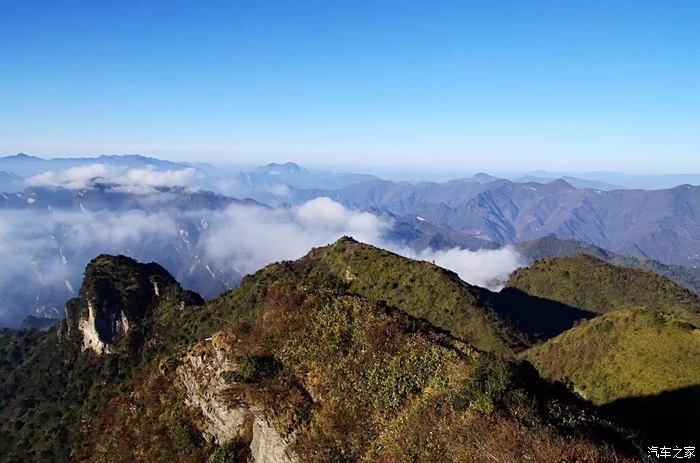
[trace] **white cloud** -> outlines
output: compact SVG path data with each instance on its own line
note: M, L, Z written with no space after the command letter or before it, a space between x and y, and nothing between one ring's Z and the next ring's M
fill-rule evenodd
M95 179L102 178L107 175L107 167L102 164L90 164L92 165L81 166L55 171L48 171L29 178L24 181L26 185L32 187L61 187L71 189L81 189L88 188Z
M327 197L320 197L311 200L294 209L293 214L296 221L306 228L326 230L332 233L340 233L351 235L360 240L373 243L379 242L381 235L392 226L389 222L370 213L350 210Z
M344 235L349 235L360 241L390 250L406 257L433 262L438 265L456 272L463 280L476 285L493 289L499 288L511 272L524 264L524 260L511 246L495 250L472 251L458 248L442 251L429 249L419 252L386 240L383 236L393 225L386 220L369 213L350 210L328 198L323 197L311 200L291 210L271 209L256 207L232 206L209 220L210 229L203 245L208 257L222 266L229 266L243 274L251 273L272 262L299 258L308 252L311 248L331 243Z
M272 262L299 258L315 247L332 243L345 234L358 240L384 248L411 258L427 260L454 271L464 280L473 284L494 288L522 263L521 257L511 248L475 251L456 249L442 251L426 250L418 253L406 247L387 241L385 235L393 226L388 220L369 213L350 210L328 198L316 198L297 207L273 209L259 206L232 205L224 210L204 210L184 213L166 208L159 212L130 211L124 212L59 212L0 210L0 291L5 297L5 303L22 291L31 297L23 299L30 305L38 287L45 286L60 290L69 297L66 282L78 289L85 263L99 253L126 254L143 261L155 260L167 266L166 259L174 268L191 265L172 259L174 250L185 248L204 264L225 271L230 275L252 273ZM18 323L26 313L27 306L9 306L0 300L0 324ZM145 180L141 174L134 174L130 181L132 186L176 181L177 176L151 177ZM181 221L200 227L196 233L184 232ZM76 173L71 177L74 182L89 176Z
M514 248L507 246L496 250L484 249L473 251L457 248L446 250L425 250L416 254L409 250L403 253L410 257L433 262L437 265L451 270L458 274L462 280L475 285L495 290L500 289L511 273L518 268L525 265L525 259Z
M177 170L158 170L154 168L130 168L118 166L101 164L91 164L91 165L75 167L62 170L43 172L24 181L26 185L32 187L60 187L70 189L83 189L90 188L97 179L103 183L112 185L114 190L127 193L140 194L152 193L157 187L191 186L197 177L197 171L193 168L185 168Z
M317 198L295 208L289 209L271 209L260 207L234 205L208 219L209 228L203 245L208 258L215 261L222 266L228 266L243 274L251 273L272 262L299 258L305 254L313 247L331 243L344 235L351 235L362 241L369 242L378 242L382 234L392 226L387 222L371 214L349 210L327 198Z
M29 307L22 304L34 304L39 295L51 293L71 297L69 286L79 287L83 269L90 259L101 253L119 254L130 253L140 257L149 257L149 250L176 236L176 228L172 217L161 213L148 214L142 211L114 212L56 212L50 213L34 211L0 210L0 269L0 293L4 294L0 305L0 325L19 323Z
M121 175L113 177L110 181L118 185L117 189L124 192L138 194L146 194L151 192L158 187L170 187L191 185L196 176L196 170L192 168L186 168L178 170L167 170L161 171L154 169L129 169Z

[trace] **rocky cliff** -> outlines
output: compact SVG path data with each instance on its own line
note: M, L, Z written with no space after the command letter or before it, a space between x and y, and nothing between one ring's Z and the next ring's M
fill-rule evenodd
M112 351L119 340L124 339L130 332L141 336L153 319L165 316L169 312L175 310L184 310L190 306L204 304L203 300L195 293L183 290L177 281L162 267L156 263L145 264L139 263L128 257L101 255L91 261L87 266L83 283L79 296L67 302L63 329L69 338L76 336L82 338L82 350L91 350L98 354L108 353Z
M222 447L231 442L238 442L248 447L251 460L256 463L297 463L298 458L290 446L294 436L282 436L264 416L264 412L248 403L228 400L227 393L231 387L231 383L226 381L227 374L241 367L232 360L234 340L224 333L218 333L211 338L195 346L183 357L177 370L178 385L185 390L185 400L187 405L195 409L201 417L195 425L205 438Z

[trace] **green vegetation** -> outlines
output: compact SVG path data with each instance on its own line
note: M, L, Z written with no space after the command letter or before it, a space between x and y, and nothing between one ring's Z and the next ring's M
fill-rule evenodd
M683 418L695 416L700 409L700 369L697 364L700 357L700 329L686 322L656 311L641 309L628 309L612 312L589 321L582 322L579 326L524 353L525 358L532 362L543 376L555 380L569 380L582 395L597 405L610 405L616 402L635 398L661 396L675 391L686 390L683 401L645 400L644 412L651 416L660 412L653 408L662 408L673 418L662 422L652 423L656 431L660 428L677 439L692 432L694 425ZM640 410L620 410L613 406L609 409L632 426L642 427L643 420L639 418ZM635 419L629 419L628 411L633 411Z
M186 306L201 305L205 302L195 293L182 289L177 281L161 266L155 263L141 264L126 256L118 256L100 255L92 260L86 267L84 282L80 296L83 301L90 300L100 301L95 310L109 310L114 307L124 311L129 320L139 320L148 316L153 312L157 312L156 321L164 321L173 316L175 311L180 310L180 302ZM82 306L81 316L87 316L87 306Z
M3 363L3 374L0 379L0 447L9 450L2 455L2 461L45 461L68 462L71 456L68 449L80 447L81 441L78 425L83 415L93 413L110 395L119 389L119 381L130 375L134 364L127 358L116 356L105 362L97 362L87 354L76 354L71 348L59 346L55 329L45 333L4 331L0 337L5 345L14 346L23 339L32 338L35 342L30 355L15 357L12 363Z
M499 405L504 410L512 410L522 407L527 399L527 394L523 388L517 386L517 378L514 370L505 362L493 356L485 355L479 357L472 375L456 396L456 408L464 409L468 407L490 414Z
M555 257L571 257L582 253L596 257L614 265L635 269L650 270L673 281L679 285L695 293L700 295L700 269L664 264L654 260L637 256L620 255L590 244L575 240L562 239L550 236L532 240L519 244L516 248L531 261Z
M688 386L700 384L700 369L697 364L700 357L700 330L688 323L658 312L641 309L628 309L613 312L582 323L577 327L526 352L525 356L547 377L557 379L569 378L585 397L600 405L621 398L655 394Z
M243 439L235 439L217 448L207 461L207 463L244 463L248 462L249 450L248 445Z
M260 411L281 432L298 436L292 447L303 462L350 461L434 461L479 462L487 453L502 461L550 461L556 453L561 461L626 461L624 455L608 446L614 443L603 439L613 430L583 410L565 388L544 383L527 366L509 361L492 354L483 354L431 326L400 311L356 296L331 294L307 288L303 293L287 293L270 299L264 310L264 322L232 334L232 343L225 349L233 360L275 358L280 366L261 380L232 383L227 393L232 405L247 404Z
M167 272L156 264L139 264L126 257L99 256L88 265L80 297L66 303L66 318L60 327L42 333L34 330L0 332L0 443L0 447L9 450L0 456L0 461L16 462L33 461L52 461L57 462L101 460L83 457L91 446L90 428L82 429L87 417L93 417L95 426L103 417L110 426L114 415L106 412L113 400L139 388L145 380L143 372L147 366L157 364L167 353L160 334L165 327L158 320L169 323L163 313L180 314L181 303L202 302L199 297L183 290ZM115 307L125 312L131 320L129 332L112 344L112 354L99 358L91 351L81 351L82 341L78 328L78 318L85 315L88 296L101 309L108 311ZM174 455L174 462L192 449L176 450L184 434L176 432L162 432L166 442L158 447L161 454ZM153 282L159 283L161 297L155 298ZM116 461L117 454L105 456L105 461ZM111 436L111 430L104 435Z
M261 356L245 355L236 359L236 369L222 373L222 377L227 384L236 383L257 383L266 378L275 374L279 366L274 358L269 356Z
M518 251L531 261L540 260L555 257L571 257L580 254L587 254L607 261L612 258L614 254L606 250L585 242L569 239L562 239L552 236L546 236L541 238L531 240L520 243L517 247Z
M638 270L618 267L586 254L580 254L572 257L542 259L536 262L530 267L519 269L510 276L507 286L519 289L531 295L561 302L568 305L600 314L625 308L642 307L664 312L683 318L700 327L700 298L694 294L667 279L647 270Z
M347 283L351 292L375 300L383 300L392 306L400 308L415 317L422 318L480 349L504 354L520 348L525 344L522 334L514 330L503 321L489 304L488 292L461 281L456 274L430 263L411 260L383 250L357 242L349 238L343 238L333 245L313 250L304 260L316 271L328 272Z
M531 314L542 301L526 295L500 296L461 282L454 274L427 263L409 260L344 238L336 244L315 250L299 261L274 264L244 279L239 287L202 306L198 296L186 292L156 264L142 265L125 258L98 257L88 267L80 297L67 302L65 324L45 333L28 331L0 332L0 446L7 449L0 461L183 462L245 461L250 455L252 421L239 437L218 447L203 437L207 415L189 400L178 369L194 358L207 362L213 349L228 362L214 377L227 389L216 396L231 408L246 407L291 441L291 448L303 462L466 462L497 461L636 462L634 447L561 383L542 380L530 363L513 359L513 351L527 345L519 330L504 321L504 303L512 313ZM90 350L83 351L78 319L85 316L88 298L107 314L128 313L129 329L111 340L110 353L99 355ZM664 351L659 356L673 362L697 352L683 333L691 327L664 317L656 337L639 328L642 337L676 350L677 358ZM555 360L544 343L526 354L542 370ZM568 378L568 363L548 376ZM539 315L567 309L563 304L553 304ZM557 340L595 323L598 319L583 323ZM623 349L606 337L604 349ZM589 387L604 387L603 376ZM594 345L581 355L597 355ZM543 349L540 364L535 349ZM691 375L686 384L699 381Z

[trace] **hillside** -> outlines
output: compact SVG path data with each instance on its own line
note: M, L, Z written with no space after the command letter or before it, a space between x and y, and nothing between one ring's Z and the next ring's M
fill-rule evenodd
M683 287L700 295L700 268L690 268L677 265L667 265L654 260L638 256L621 255L581 241L557 238L553 236L547 236L542 238L527 241L520 243L516 246L517 250L531 262L542 259L556 257L572 257L581 253L591 255L612 264L629 268L650 270L673 281Z
M229 461L281 462L426 461L482 462L485 455L499 461L636 462L635 448L564 387L541 380L529 365L480 351L428 323L391 306L397 294L384 298L362 296L328 270L319 253L333 251L331 246L298 261L275 264L245 278L240 287L203 306L198 296L184 291L159 265L139 264L127 258L102 256L89 263L79 297L67 303L65 324L48 332L22 331L1 332L0 443L5 450L0 461L39 461L144 462L167 461L208 462ZM423 301L440 300L439 272L424 277L430 286ZM420 304L411 300L421 293L407 293L403 305L416 309ZM400 279L387 267L381 283ZM356 248L359 255L374 248ZM335 247L352 245L343 239Z
M657 311L641 309L625 309L612 312L585 322L559 336L528 350L524 355L546 378L572 381L577 391L597 405L603 406L608 412L625 417L628 424L642 424L653 433L678 441L694 439L695 418L700 415L700 370L697 363L700 358L700 329Z
M673 314L700 326L700 298L694 294L671 281L648 270L629 269L613 265L586 254L580 254L572 257L553 258L536 261L531 267L519 269L513 273L506 284L507 287L516 288L531 295L552 300L600 314L625 308L642 307Z
M383 250L345 238L332 245L314 250L304 259L316 270L320 268L345 282L351 292L376 300L383 300L392 306L401 308L413 316L427 320L436 326L447 330L455 336L468 341L480 349L504 353L521 344L518 334L509 329L487 303L483 290L463 282L453 273L427 262L413 261Z
M371 299L386 301L389 305L400 308L412 316L424 319L482 350L501 353L507 353L520 350L535 340L546 339L556 335L571 327L578 320L592 317L591 313L553 301L545 301L522 292L512 291L499 294L464 282L454 273L427 262L408 259L384 250L355 241L350 238L343 238L334 244L313 250L300 262L317 272L321 270L327 272L344 282L351 292Z
M101 255L88 264L79 297L66 302L66 317L60 326L45 332L30 330L0 330L0 447L6 450L0 456L0 461L15 462L38 461L73 462L85 441L82 431L84 417L93 415L113 396L127 390L129 381L135 381L132 388L138 385L141 368L147 359L156 356L170 338L162 333L176 333L167 323L174 315L188 312L192 305L203 303L198 295L183 290L170 274L157 264L140 264L126 257Z

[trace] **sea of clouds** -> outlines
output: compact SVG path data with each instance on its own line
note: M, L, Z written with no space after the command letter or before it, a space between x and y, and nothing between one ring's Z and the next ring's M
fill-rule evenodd
M169 170L158 170L154 168L134 168L96 163L83 166L78 166L66 169L40 173L25 180L25 185L32 187L59 187L69 189L84 189L89 188L97 182L111 185L116 191L134 194L149 194L154 192L156 188L161 187L187 186L191 188L198 175L196 169L188 168Z
M125 254L142 261L159 260L158 252L188 245L194 257L202 260L204 265L235 275L250 274L272 262L299 258L315 247L331 243L345 235L411 258L429 261L456 272L463 280L475 285L496 289L517 268L523 265L523 258L512 248L473 251L462 249L416 251L385 238L394 225L388 219L366 212L352 210L326 197L318 197L295 207L271 208L262 206L234 204L224 209L186 212L159 207L152 210L110 211L43 211L0 209L0 291L9 296L0 305L0 325L17 325L28 311L27 304L31 297L17 298L18 304L8 304L18 292L30 297L40 288L51 288L68 297L78 291L83 268L89 260L100 253ZM188 185L195 175L194 171L158 171L146 169L114 169L93 165L37 175L27 180L28 185L82 189L90 187L95 178L107 179L117 190L141 195L154 193L156 187ZM198 225L197 237L183 231L182 221ZM168 268L174 275L180 269Z
M463 280L476 285L494 289L513 271L524 264L524 259L511 247L473 251L457 248L446 250L426 249L418 252L408 247L389 241L385 237L393 224L386 219L369 213L351 210L327 197L319 197L291 209L272 209L234 205L216 215L211 222L212 226L204 241L208 257L221 266L231 265L242 274L248 274L272 262L299 258L308 252L311 248L331 243L343 235L351 236L359 241L387 249L403 256L432 262L457 273Z

